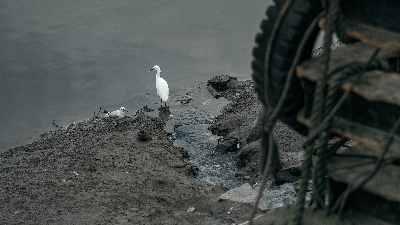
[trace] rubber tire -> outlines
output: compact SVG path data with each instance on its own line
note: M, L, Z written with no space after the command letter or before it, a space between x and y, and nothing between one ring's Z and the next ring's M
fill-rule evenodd
M275 107L280 97L283 90L287 75L300 42L306 30L314 19L322 10L322 6L320 0L294 0L283 19L281 26L277 33L276 38L271 50L268 90L268 99L271 106ZM274 0L275 5L268 8L266 12L267 19L262 20L260 27L262 32L257 34L255 39L256 45L253 49L252 53L254 58L252 62L253 76L255 83L255 89L261 102L266 106L267 102L264 98L264 66L266 50L270 36L279 13L286 1L287 0ZM307 135L308 128L297 122L297 115L304 105L304 93L297 75L293 77L289 93L277 118L301 134ZM306 45L301 61L310 58L319 29L316 29Z

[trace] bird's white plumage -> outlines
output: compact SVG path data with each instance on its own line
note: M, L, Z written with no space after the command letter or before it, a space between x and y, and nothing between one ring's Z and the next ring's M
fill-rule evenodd
M164 102L166 102L168 100L169 92L168 84L164 79L160 77L160 74L161 70L159 66L155 65L150 71L155 70L157 71L156 78L156 83L157 95L160 96L161 100Z
M128 112L124 107L122 107L118 110L112 111L113 112L109 112L104 116L107 117L120 118L124 117L125 113Z

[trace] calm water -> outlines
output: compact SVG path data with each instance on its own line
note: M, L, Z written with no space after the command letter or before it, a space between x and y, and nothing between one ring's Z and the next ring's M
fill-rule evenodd
M243 80L250 78L251 50L254 44L254 36L259 30L259 24L267 7L272 1L257 0L253 1L225 0L209 2L201 2L193 0L171 1L166 5L161 1L120 0L116 1L94 0L79 1L75 0L64 1L58 0L22 0L0 1L0 125L0 152L32 141L39 138L39 134L54 128L53 121L61 126L93 116L94 108L101 105L110 111L123 106L132 113L144 105L152 105L159 102L155 89L155 74L147 71L156 63L163 69L161 75L168 81L172 95L183 95L188 87L203 82L216 75L229 74Z

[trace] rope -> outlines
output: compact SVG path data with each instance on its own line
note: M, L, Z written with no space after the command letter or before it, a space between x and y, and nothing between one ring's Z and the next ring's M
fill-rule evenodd
M368 69L370 64L380 49L377 49L369 60L365 65L351 68L345 73L341 73L336 76L332 78L331 84L329 87L325 102L324 110L326 115L324 120L318 129L322 130L321 136L319 140L319 146L317 154L318 159L315 167L314 172L313 179L315 200L316 200L315 205L318 208L325 208L325 203L324 199L326 187L326 181L325 177L327 173L326 165L330 156L329 152L326 152L326 147L330 138L330 129L332 124L333 118L332 110L334 106L334 102L339 91L340 86L345 79L355 73L358 73L358 78ZM335 113L339 107L336 106ZM354 85L355 81L351 84ZM351 90L352 88L348 89Z
M325 175L327 174L326 165L330 155L327 151L327 147L329 139L331 138L329 130L330 130L332 122L332 118L321 125L323 131L319 140L319 146L317 154L318 159L314 170L313 179L315 200L315 204L317 208L325 208L325 198L326 182ZM335 98L336 97L340 87L340 85L345 78L347 74L343 73L333 79L331 86L329 86L328 92L326 98L324 109L325 114L331 110L332 110Z
M330 46L332 42L332 36L335 30L339 37L344 36L344 31L341 26L343 18L340 6L340 0L331 0L329 6L325 8L327 20L326 21L326 34L324 40L321 71L323 75L321 80L317 82L310 118L311 124L309 130L309 134L304 145L305 151L305 157L303 164L295 215L293 222L299 225L301 224L303 215L308 182L312 167L312 158L315 141L319 135L318 160L314 168L313 179L314 191L312 197L316 208L326 208L324 199L326 188L326 165L330 155L334 153L337 149L345 143L346 139L343 139L328 149L328 141L331 137L329 132L332 123L333 117L345 100L363 72L370 68L379 67L379 62L375 63L374 59L380 49L377 49L371 57L365 64L361 63L355 63L347 64L328 73L330 56ZM307 29L300 43L292 64L288 72L283 91L275 108L267 107L270 105L268 101L268 80L270 65L270 58L273 45L282 22L293 0L288 0L285 4L280 12L272 32L267 47L265 59L264 80L264 98L267 103L263 111L262 116L263 137L262 142L263 153L262 166L262 179L261 184L255 204L250 217L250 225L253 225L253 219L263 191L272 161L273 155L277 150L272 133L272 129L276 121L277 116L289 91L292 78L296 68L301 58L305 45L318 23L319 19L325 15L324 11L317 17L313 21ZM335 101L342 83L349 75L358 74L348 90L347 89L335 105ZM357 189L348 187L348 190L339 197L333 208L341 206L341 210L350 192ZM327 83L328 77L347 68L347 71L334 76L331 84L327 91ZM384 154L377 163L380 164ZM400 117L398 123L400 127ZM355 187L359 188L360 184Z
M264 189L269 168L272 160L273 148L273 139L271 131L276 119L272 120L268 115L274 115L273 111L269 108L263 110L262 120L263 134L262 143L263 153L263 158L267 157L266 163L261 167L263 172L261 185L258 193L257 198L250 216L250 225L252 225L254 216L261 198L263 189ZM287 0L280 12L276 21L269 40L267 47L265 59L264 78L264 98L267 104L265 105L269 105L268 94L269 87L268 86L268 78L269 72L270 56L272 51L273 43L275 42L278 31L289 8L293 0ZM268 143L265 142L265 134L268 134ZM287 97L282 95L279 101L283 98ZM264 119L268 117L268 121ZM288 83L289 78L285 84ZM264 162L264 159L261 161ZM279 109L276 110L279 111Z
M309 130L311 131L316 129L318 125L322 120L325 96L325 92L327 84L327 75L330 56L330 48L332 41L332 36L334 31L336 19L336 15L340 6L339 4L340 0L332 0L331 4L328 7L326 15L327 19L326 26L326 33L324 38L322 60L323 67L321 67L323 76L321 80L317 82L312 108L310 120L311 122ZM293 222L296 224L301 225L303 216L305 201L309 176L312 168L312 155L314 146L310 143L305 149L305 158L303 162L300 185L296 206L296 213ZM321 188L317 185L317 191L314 193L313 198L317 206L321 207L324 201L319 193ZM326 135L321 138L322 142L321 151L323 153L326 147L325 143ZM320 176L318 179L317 184L324 183L324 177Z
M263 141L262 148L263 146L263 153L265 156L268 151L267 161L263 167L263 172L261 184L257 198L254 206L250 216L250 225L251 225L262 194L263 189L264 189L270 166L272 162L272 155L275 150L276 152L276 145L275 145L272 133L272 129L276 121L277 116L289 91L291 82L295 71L296 67L300 61L305 47L307 42L318 24L319 19L323 17L325 13L320 13L312 22L306 31L300 43L295 55L291 66L288 72L287 78L280 98L276 106L272 111L272 109L264 110L263 114L263 118L268 118L263 120L263 140L265 140L265 136L268 136L268 142ZM264 81L264 90L267 90L268 90L268 79L269 59L270 57L272 44L275 40L276 34L280 25L290 6L293 0L288 0L283 7L278 17L273 29L269 43L268 43L265 60L265 72L264 77L267 77ZM265 99L267 99L267 91L264 91Z

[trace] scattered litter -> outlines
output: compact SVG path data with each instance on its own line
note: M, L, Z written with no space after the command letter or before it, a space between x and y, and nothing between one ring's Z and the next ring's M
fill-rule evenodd
M231 207L227 213L228 214L232 213L230 211L235 207Z
M78 176L80 175L78 173L74 171L73 173Z
M188 212L192 212L196 209L193 207L188 207L190 208L186 211Z

